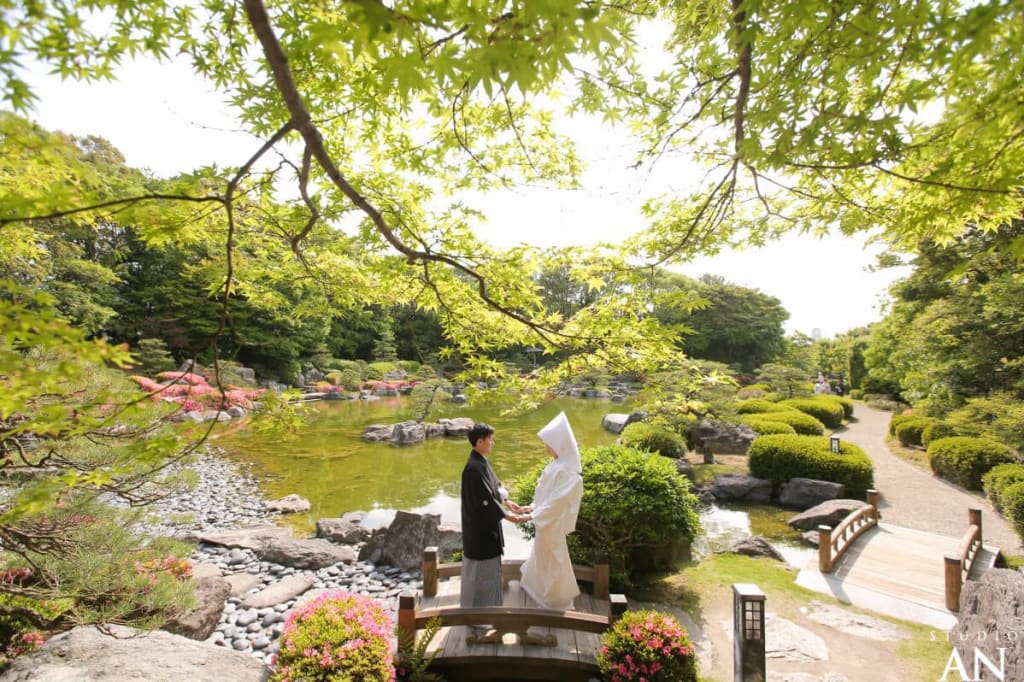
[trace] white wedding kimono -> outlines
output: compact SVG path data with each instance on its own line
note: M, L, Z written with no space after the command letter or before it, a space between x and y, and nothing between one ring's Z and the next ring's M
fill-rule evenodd
M520 585L542 608L569 610L579 592L567 546L566 535L574 530L583 492L583 486L578 447L566 416L562 413L538 433L542 440L559 454L557 458L547 465L537 483L533 504L532 520L536 528L536 536L529 558L522 566Z

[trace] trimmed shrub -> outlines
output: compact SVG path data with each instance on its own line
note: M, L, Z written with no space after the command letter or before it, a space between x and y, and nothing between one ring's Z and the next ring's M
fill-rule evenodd
M896 425L895 434L900 443L905 446L922 446L922 436L924 429L933 424L935 420L925 417L914 418L902 420Z
M969 489L982 490L982 476L999 464L1016 462L1011 449L1002 443L985 439L959 436L933 440L927 449L930 467L936 475Z
M1003 506L1003 514L1012 525L1019 537L1024 538L1024 482L1019 482L1010 485L1001 492L1001 499Z
M360 680L364 682L389 682L395 679L391 641L392 622L378 602L372 598L341 591L331 591L322 594L307 604L293 611L285 622L280 640L281 644L275 663L274 682L326 682L334 680Z
M843 410L843 418L848 419L853 416L855 403L851 398L837 395L818 395L815 399L834 402L839 404Z
M832 429L841 427L844 415L844 410L841 404L834 401L817 398L789 399L781 402L780 405L791 407L815 418L826 427Z
M973 398L964 406L947 414L944 420L963 435L983 437L1004 443L1020 452L1024 452L1024 402L1007 393L998 393L985 398Z
M631 560L638 552L648 554L691 541L701 532L697 511L698 499L690 492L688 480L678 474L675 463L667 458L619 445L598 448L584 448L581 453L583 468L584 490L575 532L568 537L570 554L575 563L590 564L598 550L609 552L612 590L622 591L630 587ZM535 468L520 478L512 495L517 503L526 504L532 500L536 484L545 464L540 462ZM525 535L532 538L536 532L531 523L523 526Z
M422 365L419 361L411 360L401 360L394 364L401 370L405 372L409 375L416 375Z
M946 422L938 421L932 421L921 433L920 441L923 447L927 448L931 441L954 436L963 435L970 435L961 433L954 427Z
M820 436L825 433L825 426L821 421L810 415L795 409L787 408L779 411L770 413L770 420L790 425L794 429L797 434L803 435Z
M796 434L796 430L790 425L783 422L771 420L770 414L757 414L755 415L744 415L741 419L742 422L750 426L760 435L777 434Z
M695 649L686 631L673 616L655 611L640 610L626 612L602 637L602 644L598 658L598 664L604 678L610 682L630 682L634 680L647 680L651 682L698 682Z
M628 425L621 433L620 440L624 446L657 453L666 457L677 458L684 456L687 450L685 439L680 435L666 427L644 422L635 422Z
M791 409L778 403L762 398L750 398L752 399L741 400L736 403L736 409L738 413L743 414L761 413L774 412Z
M873 486L873 464L863 449L851 443L841 441L839 454L831 453L829 439L821 436L793 435L764 435L754 440L748 451L749 468L752 475L772 481L775 486L780 486L790 479L796 477L805 477L846 484L848 496L860 496Z
M1024 464L1018 463L1005 463L996 466L982 476L982 488L997 510L1003 511L1002 493L1011 485L1024 481Z
M914 412L904 412L893 415L890 420L888 429L890 435L896 435L896 428L902 423L914 419L921 419L921 414Z
M863 398L863 393L861 389L852 389L849 393L849 397L853 400L859 400Z

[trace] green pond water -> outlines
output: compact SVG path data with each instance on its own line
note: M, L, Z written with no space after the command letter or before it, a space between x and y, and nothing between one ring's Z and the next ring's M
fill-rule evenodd
M461 471L471 448L465 437L430 439L417 444L398 447L385 443L367 443L360 438L367 425L396 423L413 417L409 398L384 398L372 401L323 401L309 404L305 422L295 433L270 435L234 425L214 436L212 443L224 449L229 458L249 465L269 500L295 493L307 498L311 504L310 512L286 517L286 522L302 531L312 530L317 519L359 510L367 512L365 524L372 527L389 523L397 510L440 514L443 522L460 522L459 492ZM434 418L467 417L492 424L496 431L496 444L490 460L501 481L511 490L519 477L534 467L549 460L537 432L563 409L567 413L581 448L612 444L618 435L602 429L602 417L611 412L631 412L631 404L598 399L559 398L532 412L507 418L481 407L452 405ZM708 534L695 547L699 553L714 551L752 532L764 534L788 556L796 549L777 509L749 507L728 509L714 506L700 514ZM506 522L507 557L525 559L530 546L517 527Z

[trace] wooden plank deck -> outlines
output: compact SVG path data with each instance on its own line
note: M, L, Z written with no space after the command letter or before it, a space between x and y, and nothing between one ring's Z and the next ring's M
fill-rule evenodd
M857 539L838 560L831 575L819 572L817 557L813 557L798 575L797 584L833 595L840 600L888 615L945 629L951 628L957 622L957 614L945 609L944 555L956 552L960 539L887 524L880 524ZM987 551L998 551L988 546Z
M449 626L441 629L428 647L428 655L438 654L430 669L439 672L452 682L463 680L501 680L511 678L507 670L516 667L515 680L522 679L584 682L599 677L596 658L601 638L600 634L537 626L530 626L529 634L553 635L557 643L553 646L520 643L515 634L506 634L500 643L465 643L469 628L465 626ZM459 603L460 578L453 577L438 583L437 596L421 598L416 611L441 607L457 607ZM508 581L502 606L540 608L519 586L518 581ZM609 601L594 598L588 594L581 594L574 602L576 612L606 616L609 610ZM527 659L537 665L523 665Z

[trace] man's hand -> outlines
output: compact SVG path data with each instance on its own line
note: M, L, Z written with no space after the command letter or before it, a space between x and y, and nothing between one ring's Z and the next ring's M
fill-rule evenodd
M523 514L524 515L516 514L506 514L505 519L511 522L516 523L522 523L530 520L530 516Z
M506 505L511 511L517 514L522 514L532 510L525 507L517 504L510 500L506 500Z

